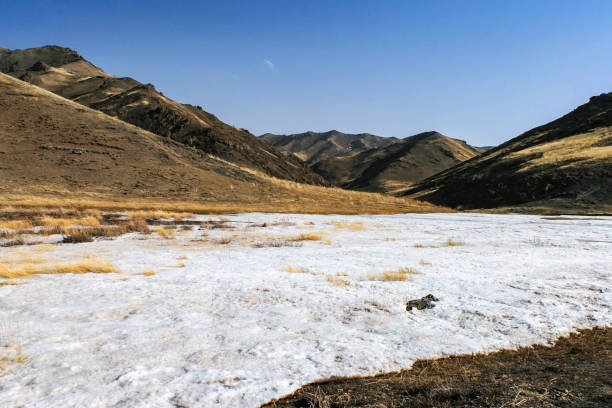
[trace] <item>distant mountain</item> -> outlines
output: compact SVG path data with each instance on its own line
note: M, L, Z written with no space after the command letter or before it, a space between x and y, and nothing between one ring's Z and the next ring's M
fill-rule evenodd
M0 71L22 80L28 82L162 136L228 161L278 178L307 183L326 185L325 181L296 158L282 154L245 130L228 125L199 107L178 103L166 97L149 84L143 84L131 78L118 78L108 74L86 60L73 50L55 46L47 46L22 50L0 50Z
M440 204L471 209L518 206L540 208L556 208L562 211L588 210L598 212L612 212L612 92L590 98L589 102L560 118L542 126L533 129L481 155L431 177L417 185L404 191L404 195Z
M279 150L285 153L294 155L308 164L311 165L327 158L350 154L355 154L364 151L388 146L401 140L393 137L383 137L372 135L368 133L352 134L343 133L332 129L331 131L319 133L310 131L303 133L287 135L277 135L269 133L259 136L264 140Z
M395 142L386 146L368 150L359 153L335 157L331 157L314 164L313 169L334 184L349 189L392 193L399 189L403 189L432 175L478 155L478 151L462 141L447 137L437 132L425 132L403 139L399 139Z

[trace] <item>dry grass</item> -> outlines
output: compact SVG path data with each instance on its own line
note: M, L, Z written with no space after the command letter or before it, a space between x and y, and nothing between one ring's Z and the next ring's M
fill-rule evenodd
M187 260L190 258L186 255L183 254L181 255L176 259L181 260Z
M165 239L170 239L174 237L175 230L162 227L161 228L157 228L155 231L159 236Z
M338 408L379 407L471 407L475 408L494 407L578 407L609 408L611 399L610 386L612 359L612 328L593 328L558 339L554 346L537 345L485 354L471 354L416 361L410 369L367 377L336 377L320 380L304 386L289 396L264 404L261 408L333 407Z
M156 272L152 269L145 269L140 272L143 276L152 276L156 274Z
M232 242L232 238L230 237L222 237L216 242L220 245L226 245L231 243Z
M289 239L291 241L321 241L323 237L319 234L314 234L304 233Z
M365 230L365 225L361 222L347 223L339 221L332 221L332 223L335 229L344 229L355 232L361 231Z
M263 241L259 241L252 244L253 247L257 248L276 247L274 248L283 247L300 247L304 244L298 241L295 241L279 239L272 239L274 240Z
M175 267L182 268L186 266L186 264L182 262L178 262L175 266Z
M85 217L81 218L53 218L48 216L44 217L37 222L35 221L36 226L53 227L65 227L78 225L83 226L100 226L100 219L96 217L92 216Z
M432 263L424 260L425 259L421 259L419 262L419 265L425 266L429 266L433 264Z
M459 240L455 240L452 238L448 238L443 244L442 246L450 247L461 246L465 245L465 243Z
M157 210L138 210L134 211L127 211L126 214L129 218L136 219L150 219L154 220L161 219L167 219L182 220L186 218L193 217L195 214L188 212L180 212Z
M33 227L32 223L28 220L11 220L5 221L7 220L3 221L0 221L0 229L7 229L11 230L20 229L26 229L31 228Z
M11 366L15 364L23 364L27 362L27 359L22 355L21 350L21 346L13 344L0 344L0 377L8 373Z
M62 195L39 195L5 194L0 200L0 207L11 208L20 211L28 211L36 213L65 208L80 212L103 211L101 212L118 211L132 213L142 211L160 211L164 213L213 214L239 212L265 212L288 213L321 214L392 214L412 212L418 213L435 212L454 212L447 208L435 206L427 203L375 193L366 193L350 191L334 188L317 187L275 179L275 183L282 185L287 193L283 196L275 195L262 196L260 200L253 200L251 194L248 200L231 202L215 201L208 202L194 201L166 201L143 198L128 198L104 195L90 195L86 197L76 197L70 193ZM145 215L147 213L137 213L133 216ZM163 213L155 216L163 217Z
M87 259L82 260L69 263L60 263L48 265L42 265L38 263L30 262L20 262L13 265L6 266L5 264L0 264L0 278L14 279L17 278L27 278L33 275L50 274L73 274L96 273L121 273L118 269L110 263L105 261L98 261Z
M4 281L0 282L0 287L5 286L13 286L18 285L18 283L14 281Z
M412 275L420 273L416 269L403 267L393 271L386 271L380 274L367 274L367 280L374 281L404 281L408 280L408 275Z
M308 273L308 270L304 268L296 268L289 266L285 266L284 268L283 266L283 271L290 273Z
M335 286L342 287L348 286L349 285L349 281L340 277L331 275L327 275L325 280Z

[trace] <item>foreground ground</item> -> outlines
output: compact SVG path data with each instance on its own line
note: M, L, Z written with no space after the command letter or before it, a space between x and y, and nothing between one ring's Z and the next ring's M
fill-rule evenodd
M262 408L289 408L412 407L612 407L612 328L594 328L559 339L554 346L535 346L478 355L468 355L417 361L411 369L372 377L340 378L318 381L303 387L291 395L263 406Z
M79 243L85 230L98 227L84 225L79 234L63 230L39 233L51 220L33 226L21 225L23 232L16 245L0 248L0 380L0 400L3 406L159 406L255 406L289 393L308 382L332 376L371 375L410 367L417 359L441 357L459 353L485 352L549 342L578 329L612 325L611 264L612 218L468 214L419 214L380 216L334 216L254 213L219 216L194 216L183 220L147 218L149 226L134 225L125 231L141 231ZM406 311L404 302L431 293L440 299L433 309ZM0 244L17 241L7 233ZM79 223L93 225L94 220L82 218ZM539 388L525 388L526 392L545 392Z

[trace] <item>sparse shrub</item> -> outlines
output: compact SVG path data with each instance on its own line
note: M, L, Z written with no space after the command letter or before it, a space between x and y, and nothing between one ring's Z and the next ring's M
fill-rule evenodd
M93 242L94 240L93 235L92 237L91 232L84 230L78 230L72 234L64 236L62 243L78 243Z

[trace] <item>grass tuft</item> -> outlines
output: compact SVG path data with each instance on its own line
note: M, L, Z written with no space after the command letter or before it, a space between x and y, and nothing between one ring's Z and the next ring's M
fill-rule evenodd
M393 271L386 271L380 274L367 274L367 280L374 281L404 281L408 280L408 275L418 274L419 273L416 269L403 267Z
M156 274L156 272L152 269L145 269L141 271L141 274L145 276L152 276Z
M335 276L331 275L327 275L325 280L335 286L342 287L348 286L350 284L347 280L340 277Z
M299 236L289 239L292 241L321 241L323 237L319 234L315 234L303 233L305 234L300 234Z
M308 271L307 269L303 268L296 268L289 266L285 266L283 269L283 271L290 273L307 273Z
M61 263L50 265L41 265L37 263L23 262L10 267L0 263L0 278L6 278L10 279L19 278L27 278L33 275L48 274L73 274L96 273L121 273L116 267L110 263L105 261L97 261L86 259L69 263Z

